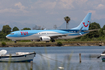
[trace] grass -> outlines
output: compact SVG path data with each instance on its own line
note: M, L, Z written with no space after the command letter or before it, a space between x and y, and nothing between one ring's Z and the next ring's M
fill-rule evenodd
M30 70L30 63L0 63L0 70Z
M0 63L0 65L1 67L0 67L0 70L2 69L2 70L32 70L35 69L35 70L58 70L58 69L63 70L64 69L65 63L66 60L62 61L62 63L60 67L58 66L58 62L57 59L55 60L55 66L52 67L52 66L49 60L48 61L45 61L44 57L48 58L48 59L52 59L52 58L48 58L48 57L44 56L42 54L40 54L42 59L41 58L40 65L37 65L37 63L33 63L33 67L31 68L31 66L30 63L11 63L11 61L8 62L8 63ZM69 63L67 64L67 70L69 70L70 60L71 59L71 55L68 55L68 56L67 55L65 59L69 60L67 62ZM32 68L34 68L32 69ZM47 55L47 54L46 54ZM10 57L11 58L11 57Z

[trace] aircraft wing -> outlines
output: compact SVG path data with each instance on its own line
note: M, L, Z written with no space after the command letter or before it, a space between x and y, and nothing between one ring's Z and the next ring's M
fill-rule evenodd
M48 37L53 38L64 37L68 36L70 34L76 34L74 33L68 33L68 34L56 35L51 35ZM79 34L78 32L77 34Z
M62 36L67 36L69 34L62 34L64 35L60 35L50 36L49 37L53 38L64 37Z
M87 30L91 32L92 31L97 31L101 29L95 29L91 30Z
M94 29L92 30L87 30L83 32L87 32L98 31L100 29Z

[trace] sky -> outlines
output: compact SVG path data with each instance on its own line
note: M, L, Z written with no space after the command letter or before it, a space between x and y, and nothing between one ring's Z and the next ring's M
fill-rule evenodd
M20 29L23 29L24 27L28 27L32 29L35 25L40 26L47 29L53 29L55 24L58 28L59 27L62 25L65 27L67 26L62 24L66 24L65 23L64 17L69 16L71 20L70 20L69 24L69 28L75 27L78 26L83 19L87 14L87 13L91 12L92 13L91 22L95 22L99 23L101 27L104 25L105 17L105 0L0 0L0 30L2 30L2 28L4 25L8 25L12 28L16 26L17 27Z

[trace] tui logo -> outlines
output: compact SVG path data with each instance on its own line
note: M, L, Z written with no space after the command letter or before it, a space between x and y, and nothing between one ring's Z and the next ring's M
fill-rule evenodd
M22 36L23 35L28 35L28 32L20 32Z
M84 21L83 24L86 28L88 25L90 24L85 25L85 22ZM89 22L89 21L88 20L88 22Z

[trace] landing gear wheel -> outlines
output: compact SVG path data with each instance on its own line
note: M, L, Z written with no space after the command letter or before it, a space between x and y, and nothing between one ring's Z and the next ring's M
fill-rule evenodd
M48 42L50 41L46 41L46 43Z
M13 42L16 43L16 41Z
M55 42L55 40L53 39L51 39L51 42Z

